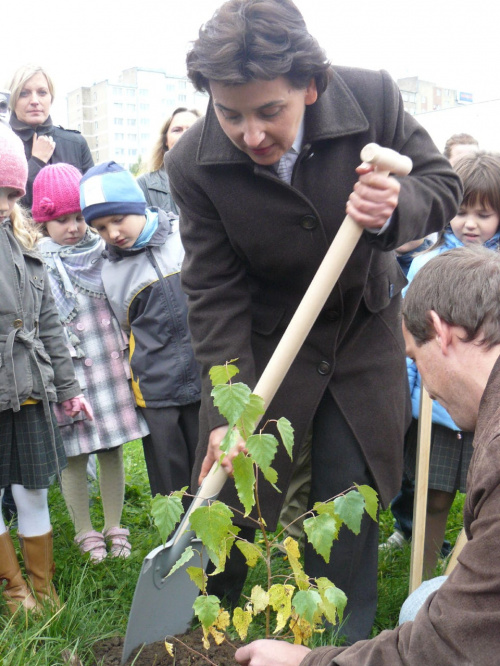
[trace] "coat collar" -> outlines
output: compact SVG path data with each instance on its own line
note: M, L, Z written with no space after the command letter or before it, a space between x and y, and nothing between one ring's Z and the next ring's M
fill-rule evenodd
M304 145L318 141L356 134L366 131L369 126L368 121L351 91L334 67L334 75L327 89L314 105L306 106L305 121ZM253 161L249 157L234 146L222 130L216 116L210 99L197 153L197 163L203 166L217 164L232 164L239 163L252 165Z

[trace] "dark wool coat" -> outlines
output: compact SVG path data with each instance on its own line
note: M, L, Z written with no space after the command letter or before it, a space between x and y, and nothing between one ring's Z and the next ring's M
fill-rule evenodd
M500 535L500 361L496 361L481 401L474 442L474 452L468 474L466 503L464 507L464 525L468 540L458 559L458 564L443 585L426 600L413 622L406 622L393 631L385 631L372 640L359 642L348 648L325 647L313 651L301 662L301 666L417 666L435 664L441 666L491 666L499 662L500 646L500 558L498 546Z
M364 233L266 415L271 418L287 417L295 428L297 449L303 441L322 395L328 386L360 444L383 504L387 504L399 489L402 471L402 444L409 417L408 386L399 314L400 292L406 281L391 250L412 239L423 237L442 228L455 214L461 191L458 177L417 122L405 112L397 86L386 73L336 67L334 78L318 102L306 107L303 147L294 168L291 186L281 180L268 168L257 165L231 143L221 129L210 104L204 121L200 120L166 156L165 162L173 195L181 212L181 234L186 253L182 269L183 285L189 297L190 324L195 352L203 368L203 390L198 458L194 473L194 482L207 445L209 431L224 422L211 404L208 370L213 366L238 357L239 379L253 387L265 367L344 218L346 202L356 181L361 149L372 141L410 156L415 164L411 176L402 179L398 206L386 231L379 235ZM281 496L263 481L260 485L261 502L269 528L274 528L291 474L291 464L282 446L275 462ZM220 498L233 503L227 483Z

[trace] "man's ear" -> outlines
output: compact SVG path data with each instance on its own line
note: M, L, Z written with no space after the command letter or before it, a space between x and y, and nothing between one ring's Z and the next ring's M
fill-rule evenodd
M448 354L449 347L452 341L452 335L451 326L445 321L434 311L430 310L429 312L435 332L435 339L444 355Z

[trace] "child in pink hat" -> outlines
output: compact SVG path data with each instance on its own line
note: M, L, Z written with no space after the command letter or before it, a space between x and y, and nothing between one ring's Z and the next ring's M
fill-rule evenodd
M124 487L123 444L146 435L148 429L136 408L129 382L126 339L108 304L101 279L104 244L99 235L87 226L80 210L79 189L81 173L69 164L60 163L43 168L34 180L32 215L45 235L38 245L48 270L50 282L77 376L94 410L94 421L82 417L70 418L59 409L56 413L69 465L62 473L62 491L76 531L75 540L83 554L88 552L92 561L99 562L106 557L109 544L111 557L126 557L130 555L129 531L120 525L124 501ZM94 529L90 518L87 478L87 464L90 453L96 453L100 468L99 481L104 513L104 526L102 532Z

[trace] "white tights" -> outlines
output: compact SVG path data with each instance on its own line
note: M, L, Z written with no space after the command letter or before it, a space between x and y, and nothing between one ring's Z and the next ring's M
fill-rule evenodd
M18 532L24 536L39 536L48 533L51 528L48 504L48 489L44 489L30 490L21 485L16 484L12 484L12 492L18 513ZM0 510L0 534L7 532L1 511ZM3 497L3 488L1 494Z

